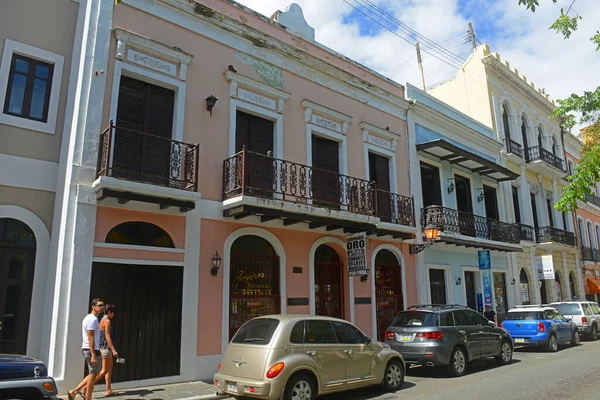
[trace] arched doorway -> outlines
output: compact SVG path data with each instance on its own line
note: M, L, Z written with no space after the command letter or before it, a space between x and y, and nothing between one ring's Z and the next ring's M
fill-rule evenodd
M548 304L548 300L545 279L541 279L540 281L541 283L540 287L541 301L542 304Z
M378 340L385 341L385 333L391 321L399 311L404 309L403 291L401 266L396 256L390 250L382 249L377 254L375 260L375 285Z
M562 289L560 276L558 272L556 272L555 277L555 284L557 295L557 301L559 301L563 300Z
M571 299L576 299L577 297L575 286L575 282L574 284L575 279L573 275L573 273L572 271L569 275L569 286L571 295Z
M325 244L321 244L317 249L315 253L314 266L315 288L315 311L316 315L320 315L341 318L343 318L343 300L344 296L342 272L343 268L339 255L333 248Z
M521 269L519 283L521 300L521 304L526 305L530 305L531 303L528 278L525 269Z
M229 327L229 340L233 337L242 324L251 319L262 315L277 314L281 312L280 277L279 259L272 245L266 239L253 235L245 235L236 239L231 246L230 271Z
M37 245L34 233L27 225L18 220L10 218L2 218L0 224L0 353L27 354L27 340L29 328L36 249Z

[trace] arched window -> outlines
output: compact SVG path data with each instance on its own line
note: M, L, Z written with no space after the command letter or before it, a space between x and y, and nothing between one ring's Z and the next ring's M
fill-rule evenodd
M510 127L508 110L508 106L505 104L503 107L503 113L502 117L503 123L503 127L506 139L511 139Z
M552 153L556 156L559 150L558 149L558 145L555 137L553 135L552 140Z
M105 243L112 243L129 245L150 246L156 247L175 248L174 244L168 233L158 226L151 223L143 222L133 221L119 224L110 230L106 237Z
M36 240L33 231L24 223L18 220L9 218L0 219L0 245L3 245L26 248L36 248Z
M541 127L538 127L538 133L537 140L539 148L540 153L541 155L541 150L543 147L543 132Z
M523 149L526 151L528 148L527 127L527 123L524 117L522 117L521 120L522 123L521 126L522 139Z
M380 341L385 341L385 333L391 319L400 311L404 310L402 276L402 271L398 259L394 253L387 249L383 249L376 253L375 262L375 278L376 308L378 335Z
M526 305L532 304L531 303L530 297L529 284L527 274L525 270L521 268L520 275L519 283L521 298L521 304Z
M555 283L557 294L557 300L559 301L563 300L562 289L560 276L558 272L556 272L555 277Z

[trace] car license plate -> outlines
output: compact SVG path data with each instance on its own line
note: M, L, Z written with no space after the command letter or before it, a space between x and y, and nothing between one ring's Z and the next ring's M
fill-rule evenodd
M235 383L227 383L227 392L232 393L236 393L237 395L238 391L237 384Z
M409 335L399 335L399 341L402 342L411 342L413 339L413 335L411 334Z
M525 343L525 339L523 338L516 338L514 339L515 343Z

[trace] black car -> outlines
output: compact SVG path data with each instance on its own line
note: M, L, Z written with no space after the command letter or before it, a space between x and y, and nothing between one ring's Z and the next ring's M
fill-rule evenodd
M22 355L4 354L0 354L0 399L4 400L13 399L42 400L49 399L58 400L57 393L58 395L57 387L53 378L49 377L46 365L41 361L31 357Z
M411 307L398 313L386 331L386 343L402 354L407 364L430 366L447 366L449 373L454 376L460 376L464 374L470 361L481 358L494 357L500 365L508 364L512 361L513 349L513 342L508 332L489 321L480 313L461 305L421 305Z

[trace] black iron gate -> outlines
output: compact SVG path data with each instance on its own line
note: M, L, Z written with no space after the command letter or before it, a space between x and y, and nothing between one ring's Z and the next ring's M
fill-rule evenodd
M375 266L375 282L376 304L376 310L378 330L378 340L385 341L385 332L392 320L398 312L404 309L403 296L401 268L400 264L387 264L377 263Z
M343 301L344 297L342 273L342 263L338 262L315 262L314 270L315 280L315 309L316 315L329 316L339 318L343 318Z
M229 330L229 340L246 321L259 316L273 314L279 314L281 309L279 266L279 257L270 255L236 254L232 254L230 266L231 275L230 280Z
M431 303L434 304L447 304L446 290L445 270L439 269L430 269L429 272L430 285Z

